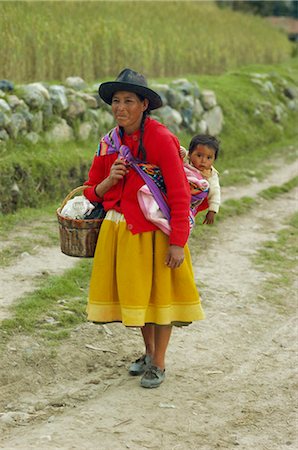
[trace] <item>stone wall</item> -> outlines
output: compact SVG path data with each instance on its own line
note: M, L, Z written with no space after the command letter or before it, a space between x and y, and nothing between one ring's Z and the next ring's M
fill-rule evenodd
M33 144L40 141L51 142L59 142L71 140L86 140L93 137L97 139L115 125L109 105L105 104L98 95L98 84L89 87L80 77L70 77L65 80L64 84L52 85L40 82L14 86L12 82L5 80L0 81L0 146L5 146L7 141L23 139ZM178 79L168 84L152 84L150 87L159 93L163 101L163 107L153 111L152 116L166 125L175 133L184 131L192 135L196 133L207 133L218 136L221 132L224 124L222 108L218 105L215 92L211 90L201 90L196 82L191 82L186 79ZM268 74L249 73L241 75L249 77L250 82L262 93L262 100L256 101L254 115L271 120L280 126L290 112L298 111L298 90L296 86L274 73Z
M5 157L0 158L0 215L13 212L22 207L36 207L44 202L64 197L67 192L84 182L90 162L86 162L80 152L74 152L69 160L60 152L53 151L49 169L49 160L44 157L44 152L52 149L50 143L77 139L81 141L91 138L96 141L115 124L109 106L102 102L97 93L99 85L89 86L80 78L72 77L65 80L65 84L55 85L37 83L15 86L10 81L0 80L0 149ZM288 121L293 124L298 111L298 87L290 77L286 79L274 73L262 74L241 72L239 83L235 74L235 99L227 98L226 111L230 111L232 116L228 117L226 112L227 134L231 133L231 125L237 127L237 108L251 120L256 132L269 121L281 132L287 128ZM154 84L150 86L162 96L164 107L152 112L156 118L167 125L174 133L184 131L191 135L198 133L220 134L224 123L222 110L213 91L199 89L198 85L185 79L180 79L168 84ZM17 142L29 141L29 145L24 158L19 159L18 154L13 154L14 145L6 145ZM241 103L242 96L236 90L248 88L252 94L249 102ZM40 146L40 152L30 151L38 142L45 143ZM233 104L234 109L228 109L229 102Z
M93 136L97 138L114 126L114 122L109 105L105 104L98 95L98 84L89 87L80 77L68 77L63 85L51 85L40 82L15 86L12 82L5 80L0 81L0 145L4 146L10 139L15 141L23 139L35 145L38 141L52 142L59 142L71 140L86 140ZM219 135L223 126L223 115L221 107L217 103L215 92L208 90L201 90L196 82L190 82L186 79L178 79L169 84L155 84L150 87L159 93L163 101L163 107L153 111L152 116L166 125L175 133L185 130L191 134L198 133L209 133L213 135Z

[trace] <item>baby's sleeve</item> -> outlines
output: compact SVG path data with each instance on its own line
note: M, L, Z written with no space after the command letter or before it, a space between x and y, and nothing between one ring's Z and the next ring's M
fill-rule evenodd
M219 178L217 171L216 172L213 168L212 172L212 176L208 179L209 183L209 196L208 194L209 211L214 211L212 212L218 213L220 205L221 199L221 192Z

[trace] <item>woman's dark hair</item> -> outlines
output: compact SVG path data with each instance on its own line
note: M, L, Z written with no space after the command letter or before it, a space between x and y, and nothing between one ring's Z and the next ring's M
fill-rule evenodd
M143 115L140 127L140 138L138 150L138 154L137 155L141 160L146 161L146 152L143 142L144 129L146 117L150 114L150 110L147 108L148 109L143 112ZM140 101L144 101L145 99L146 98L140 95L141 94L136 94L140 100Z
M216 160L219 152L220 141L215 137L210 135L204 134L200 134L193 137L189 145L189 149L188 150L190 156L191 154L198 145L202 145L207 147L213 149L215 153L215 158Z

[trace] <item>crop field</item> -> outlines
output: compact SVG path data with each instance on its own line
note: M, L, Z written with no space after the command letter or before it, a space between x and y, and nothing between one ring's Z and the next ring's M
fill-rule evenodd
M272 64L286 61L291 55L292 47L285 34L273 28L260 17L233 12L226 9L220 9L211 1L196 2L190 1L50 1L12 1L8 2L0 1L0 62L0 78L10 79L15 82L46 81L61 80L68 76L79 75L89 82L118 73L124 67L132 67L144 72L148 76L178 76L188 74L217 74L244 65L253 63Z

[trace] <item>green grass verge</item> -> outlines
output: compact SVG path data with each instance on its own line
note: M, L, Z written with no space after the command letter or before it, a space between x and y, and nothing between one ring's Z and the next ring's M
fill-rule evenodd
M238 200L232 199L227 201L223 203L220 213L218 217L219 221L225 220L226 218L231 217L245 213L249 211L253 207L258 204L261 198L272 200L285 193L289 192L293 189L298 186L298 176L297 176L280 186L272 186L259 192L255 198L249 197L243 197Z
M297 247L298 235L298 213L294 213L287 222L285 227L277 233L276 239L267 241L259 250L254 259L255 264L257 265L258 269L270 274L264 283L263 290L263 295L260 297L269 301L279 307L282 311L287 304L289 299L294 310L296 310L296 303L294 306L292 299L286 298L284 292L281 295L281 290L293 285L297 277L297 263L298 251Z
M45 247L59 244L59 238L58 223L56 217L57 204L48 204L38 209L34 208L23 208L13 214L0 215L0 237L1 241L0 252L0 267L8 266L25 252L29 252L31 254L35 254L39 249L41 245ZM9 246L5 243L9 239Z
M7 149L2 149L0 157L0 167L1 177L0 186L1 212L5 214L24 207L34 207L38 208L58 198L62 201L63 196L66 196L71 190L80 185L86 180L89 168L97 146L95 138L94 141L82 142L69 142L61 144L50 144L39 143L34 147L27 143L17 143L9 142ZM14 192L13 187L16 182L20 192Z
M55 340L58 340L66 337L76 324L85 321L85 313L88 281L89 282L92 261L88 259L84 260L80 260L74 268L67 271L61 276L51 276L44 280L40 280L40 285L33 293L26 295L15 305L12 308L14 314L13 318L4 320L1 324L0 328L2 333L7 336L17 332L24 333L28 333Z
M295 187L297 187L298 183L298 175L287 182L280 186L273 186L264 190L259 194L262 198L269 199L273 199L282 194L288 192Z

